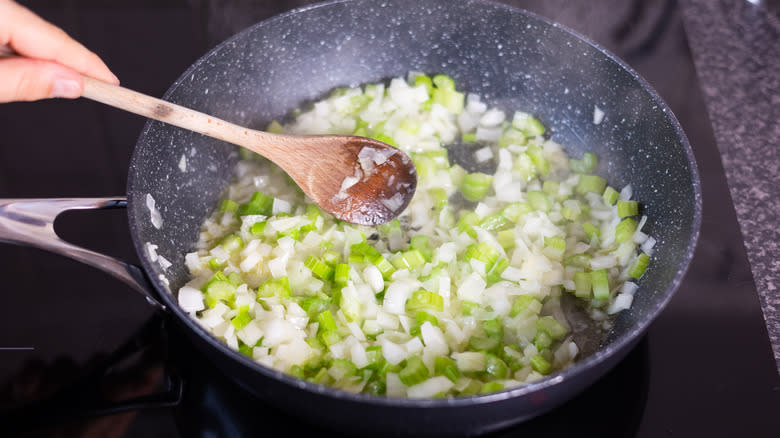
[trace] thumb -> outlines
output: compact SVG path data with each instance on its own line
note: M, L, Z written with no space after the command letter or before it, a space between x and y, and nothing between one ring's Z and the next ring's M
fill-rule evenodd
M30 101L48 98L60 97L65 98L75 98L80 97L83 91L83 81L79 73L56 63L40 60L19 57L0 60L0 103L16 101Z

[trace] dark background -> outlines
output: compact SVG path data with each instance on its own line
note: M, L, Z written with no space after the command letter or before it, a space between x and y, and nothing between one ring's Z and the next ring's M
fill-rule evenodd
M691 269L671 304L655 323L628 365L642 368L640 379L645 379L642 403L629 432L606 428L606 436L777 436L780 384L722 167L700 91L676 1L597 0L586 2L550 0L506 2L530 9L586 35L626 61L651 83L677 115L694 149L702 179L704 213L701 236ZM22 401L43 397L75 377L100 355L113 350L148 320L152 312L136 292L100 271L35 249L0 244L0 408L18 406ZM56 24L101 56L126 87L159 97L187 67L221 41L257 21L311 1L200 0L41 0L21 2L37 13ZM129 160L145 119L84 99L0 104L0 198L110 196L124 194ZM128 233L124 211L68 212L59 219L55 228L68 240L131 262L136 260ZM162 410L140 414L126 431L117 427L115 436L170 436L173 420ZM599 421L609 422L609 411Z

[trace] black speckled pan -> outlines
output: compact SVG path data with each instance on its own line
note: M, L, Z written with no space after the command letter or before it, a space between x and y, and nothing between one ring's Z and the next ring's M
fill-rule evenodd
M599 172L616 188L630 183L649 220L645 230L658 240L652 264L640 284L632 309L619 315L614 329L595 352L563 372L532 384L496 393L465 398L412 400L353 394L302 381L260 365L226 346L199 326L178 307L174 292L188 280L183 258L197 239L200 226L231 178L237 155L234 146L154 121L147 124L138 141L129 171L128 206L130 229L145 272L152 285L151 296L165 307L175 330L183 332L222 371L258 397L316 423L359 435L472 435L490 431L534 417L568 400L607 372L628 353L673 295L692 258L701 219L700 183L692 151L677 120L651 87L619 59L560 26L518 9L481 1L415 0L358 0L331 2L290 12L257 24L216 47L185 72L167 92L165 99L244 125L260 127L336 87L352 86L404 75L411 70L451 75L462 90L480 94L487 103L511 111L522 109L538 116L552 135L574 157L591 150L600 156ZM174 263L166 270L149 258L146 243L158 245L157 252ZM159 229L151 223L148 196L155 200L163 221ZM595 107L604 112L603 122L594 124Z

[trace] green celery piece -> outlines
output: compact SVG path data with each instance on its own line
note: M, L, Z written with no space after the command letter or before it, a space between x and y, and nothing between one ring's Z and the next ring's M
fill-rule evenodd
M443 311L443 297L436 293L422 289L413 293L406 303L406 309L410 311L427 310L438 312Z
M502 230L497 233L497 239L499 243L505 251L508 251L516 246L515 235L514 230L508 229L510 230Z
M426 155L422 154L415 154L411 156L416 168L418 178L423 179L427 179L433 177L436 173L438 167L434 159Z
M454 79L444 74L437 74L432 78L432 82L435 87L440 89L447 90L456 90Z
M377 396L386 394L386 385L383 381L379 380L369 381L363 388L361 392Z
M237 314L231 321L232 325L234 326L237 331L245 327L252 320L252 316L249 313L249 305L241 305Z
M582 224L583 230L590 240L591 240L595 238L600 238L600 229L591 223L590 222L586 222Z
M605 202L610 205L614 205L617 201L619 197L619 192L618 192L613 188L609 186L607 186L604 191L602 196Z
M528 202L518 201L506 205L501 211L501 215L507 219L513 222L517 222L521 216L530 212L534 210Z
M543 331L537 331L536 335L534 338L534 346L540 351L548 348L552 345L553 341L552 337L547 333Z
M480 218L478 214L472 211L468 211L458 220L457 227L458 231L467 233L470 237L476 238L476 233L473 229L473 225L478 225L480 221Z
M338 287L342 287L346 286L349 280L349 272L350 268L349 264L341 263L336 265L333 278L335 283Z
M433 249L430 248L429 243L429 237L425 235L416 235L411 238L410 243L410 249L417 250L423 256L425 261L428 262L432 259L433 253Z
M460 373L455 362L452 358L444 356L439 356L434 359L434 371L435 375L442 375L444 376L454 383L460 378Z
M500 382L496 381L491 381L483 384L480 389L479 392L483 394L496 392L500 391L504 389L504 385Z
M640 253L634 260L630 265L627 272L628 276L633 278L638 279L644 275L648 266L650 261L650 257L644 253Z
M552 340L559 340L563 338L568 332L567 328L553 317L551 316L543 316L538 319L536 323L537 331L546 333L550 336Z
M331 266L317 257L312 255L307 258L305 262L305 266L310 269L315 276L323 280L329 280L332 278L334 270Z
M322 343L329 347L330 346L340 341L341 337L336 330L324 330L319 333L318 336Z
M419 356L414 355L406 359L406 364L401 370L398 375L402 383L408 386L411 386L422 382L427 379L429 375L429 371L427 367Z
M550 197L550 198L555 199L559 197L560 182L553 180L544 180L542 187L542 191Z
M638 215L638 202L629 200L630 201L617 200L617 207L618 217L623 218Z
M579 254L575 254L571 256L566 259L564 264L570 266L574 266L582 268L588 268L590 265L590 261L592 257L591 255L584 253Z
M473 302L469 301L463 301L461 304L462 315L467 316L474 316L481 307L478 303Z
M551 363L540 354L536 354L530 358L530 362L533 369L541 374L545 375L550 373L552 369Z
M357 375L358 370L355 364L349 360L345 359L338 358L333 360L329 372L329 374L337 380L337 381L347 377L349 377Z
M310 318L314 318L322 312L328 309L330 305L329 301L317 296L310 296L303 299L300 305Z
M227 252L231 253L236 251L242 249L244 245L243 240L239 236L234 234L231 234L226 236L221 240L220 244Z
M503 326L501 322L498 318L491 319L482 321L482 327L485 333L489 337L495 337L500 339L503 338Z
M269 216L272 212L273 202L274 198L261 192L255 192L248 203L240 205L237 211L238 216L251 215L262 215Z
M266 221L258 221L260 222L256 222L251 225L249 230L250 234L254 235L255 236L262 236L264 233L266 225Z
M610 292L607 273L605 269L599 269L601 270L591 271L591 280L593 291L594 299L601 300L609 298Z
M521 131L510 127L504 131L498 141L499 148L503 148L507 147L511 145L516 145L521 146L525 144L527 140L525 134Z
M261 284L258 288L257 293L258 299L265 297L269 297L276 296L285 298L289 298L291 295L291 290L288 277L284 276L276 279L270 279Z
M636 231L638 224L634 219L630 218L624 218L621 222L616 225L615 234L615 238L618 243L632 240L633 235Z
M528 137L536 137L544 134L545 128L541 122L530 114L523 112L515 112L512 122L512 126L516 129L524 133Z
M485 372L493 377L497 379L506 379L509 374L509 369L506 363L500 358L494 354L488 353L486 356L486 365Z
M317 320L319 324L319 329L326 331L334 331L338 330L338 326L333 315L330 310L326 310L317 315Z
M483 218L480 223L480 227L486 230L491 231L498 231L503 229L507 227L510 223L504 215L500 214L496 214Z
M469 173L463 178L463 180L459 186L459 189L465 199L474 202L482 200L487 194L491 186L493 180L493 176L479 172Z
M386 362L382 352L381 346L370 346L366 348L366 355L368 359L368 364L364 367L375 371L379 371L383 367Z
M603 194L607 184L606 180L602 177L595 175L580 175L579 181L575 189L577 193L582 194L588 193L590 192L599 194Z
M534 165L537 171L540 175L545 176L550 172L551 167L549 161L545 158L542 150L539 146L531 144L527 148L526 153L530 158Z
M592 284L591 277L590 273L586 272L577 272L574 274L575 292L575 296L586 299L591 297Z
M466 387L459 392L459 396L468 396L478 394L483 389L483 385L480 381L475 379L471 379Z
M448 197L445 189L441 188L433 188L428 190L428 192L433 201L434 208L441 209L448 205L449 203Z
M235 201L228 199L226 199L221 202L219 209L220 212L225 213L232 213L236 212L239 206Z
M537 175L537 169L533 161L529 155L525 153L520 153L516 158L513 165L513 169L518 172L523 179L527 182L532 181Z
M548 212L551 208L552 205L550 200L544 192L536 190L530 190L527 195L528 201L532 208L535 210L543 212Z
M474 351L496 351L500 347L501 343L501 339L497 336L473 336L469 338L468 344L469 350Z
M414 79L413 85L416 87L421 85L425 87L428 94L430 96L434 88L433 82L430 76L422 74L418 74Z
M489 284L493 284L498 282L502 280L501 275L505 269L509 266L509 260L505 258L499 258L489 269L487 273L486 278Z
M589 174L595 171L597 167L598 163L598 158L595 154L590 152L586 152L580 160L569 158L569 165L571 170L577 173L584 174Z
M534 313L538 313L541 308L541 302L536 298L530 295L519 295L515 300L510 311L510 316L515 317L524 312L530 308L534 310Z

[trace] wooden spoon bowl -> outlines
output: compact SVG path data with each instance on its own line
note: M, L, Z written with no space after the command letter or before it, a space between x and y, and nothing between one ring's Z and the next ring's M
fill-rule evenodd
M343 135L320 135L302 136L275 134L247 128L165 101L88 77L84 77L84 97L124 110L238 145L266 157L284 170L313 202L338 219L361 225L378 225L394 219L406 208L414 195L417 181L416 168L408 155L390 145L369 138Z

